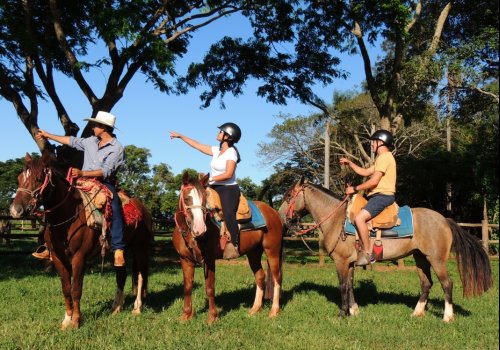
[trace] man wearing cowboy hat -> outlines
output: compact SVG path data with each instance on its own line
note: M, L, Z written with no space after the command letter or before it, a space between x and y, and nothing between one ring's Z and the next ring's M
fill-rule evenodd
M99 178L106 187L113 193L112 205L111 232L111 247L114 252L114 266L124 266L124 259L123 252L125 245L123 241L123 214L120 200L115 187L116 183L116 175L120 166L124 164L124 148L118 141L114 133L116 117L112 114L107 112L99 111L95 118L84 119L92 124L93 136L86 138L82 138L71 136L62 136L54 135L39 129L36 139L49 139L84 152L84 160L82 169L73 168L71 175L76 178L83 177L90 177ZM41 253L34 253L34 257L45 258L49 255L48 249Z

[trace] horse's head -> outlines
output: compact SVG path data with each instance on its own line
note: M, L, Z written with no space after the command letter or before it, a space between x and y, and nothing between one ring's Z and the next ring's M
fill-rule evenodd
M16 194L10 207L10 212L12 217L17 218L32 214L35 209L39 206L42 196L49 186L52 186L51 181L52 172L50 166L53 161L53 157L49 151L44 151L41 159L34 159L27 153L25 157L25 164L23 170L17 177L18 187Z
M288 225L295 215L299 218L303 216L306 212L306 208L304 194L304 189L308 182L304 180L304 177L301 177L299 181L290 188L285 194L281 205L279 211L280 216L284 219L284 222Z
M204 185L208 180L208 174L200 178L196 177L191 177L188 172L184 172L182 178L182 182L179 199L179 202L175 218L176 224L181 231L189 231L196 237L203 235L207 229L205 222L207 195Z

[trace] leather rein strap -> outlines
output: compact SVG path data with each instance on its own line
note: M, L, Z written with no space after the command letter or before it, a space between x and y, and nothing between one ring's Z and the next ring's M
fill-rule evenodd
M348 199L351 195L346 195L342 201L325 217L313 226L307 229L302 230L298 232L296 232L296 236L301 236L310 232L316 229L333 215ZM286 211L286 215L291 219L295 211L295 201L297 197L300 192L304 192L304 185L301 185L294 193L293 197L290 202L288 206ZM305 200L305 193L304 196L304 202Z

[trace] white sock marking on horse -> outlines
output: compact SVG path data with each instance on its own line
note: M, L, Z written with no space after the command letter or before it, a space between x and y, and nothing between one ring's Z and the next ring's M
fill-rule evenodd
M357 316L359 313L359 307L357 303L356 303L352 305L349 309L350 314L354 316Z
M445 322L449 322L453 321L454 317L453 308L453 304L449 303L450 302L445 301L445 307L443 321Z
M256 287L256 292L254 302L252 309L260 308L262 307L262 303L264 292L264 291L261 287L257 286Z
M134 304L134 308L132 312L134 314L139 314L141 313L142 301L143 280L142 274L140 273L138 274L138 278L137 295Z
M71 316L66 313L65 314L64 318L61 324L61 327L63 330L67 328L70 324L71 320Z
M425 312L425 310L426 302L420 301L417 304L413 313L413 315L419 317L424 316Z

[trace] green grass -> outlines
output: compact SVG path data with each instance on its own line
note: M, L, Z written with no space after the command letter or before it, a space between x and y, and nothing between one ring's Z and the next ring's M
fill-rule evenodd
M109 312L115 289L114 276L109 265L101 275L97 259L89 264L85 279L82 306L84 321L80 330L60 331L59 326L65 312L59 279L54 272L44 272L44 264L26 255L7 255L2 253L12 249L30 250L36 246L36 242L18 241L13 242L17 248L0 247L0 349L289 349L499 349L499 321L498 260L491 261L494 274L494 288L479 298L464 299L455 263L449 263L454 283L455 322L448 324L442 323L444 296L436 277L425 318L415 318L410 316L416 304L420 289L417 274L411 266L400 271L391 263L377 264L375 269L356 269L355 294L361 311L358 317L338 318L340 295L336 272L332 261L328 258L324 267L318 267L318 257L309 255L302 246L287 245L287 252L296 254L285 260L281 315L275 319L267 318L271 302L267 301L263 312L253 317L248 316L247 311L253 302L254 292L253 276L243 257L238 260L239 264L218 263L216 291L220 320L212 326L206 325L207 313L202 269L197 267L193 297L196 314L193 320L182 324L178 320L182 310L182 275L179 265L173 261L173 250L168 240L160 239L154 244L149 293L141 316L132 316L131 311L134 298L130 291L131 279L127 281L127 295L124 313L112 316Z

